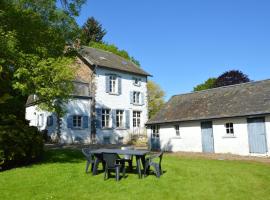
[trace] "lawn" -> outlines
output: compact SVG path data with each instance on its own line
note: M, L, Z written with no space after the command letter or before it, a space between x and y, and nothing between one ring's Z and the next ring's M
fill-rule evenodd
M128 177L117 182L113 178L103 181L103 172L96 176L84 173L85 162L83 157L79 151L73 150L47 150L43 163L35 164L31 166L18 168L6 171L0 173L0 189L1 199L72 199L138 199L142 200L159 199L213 199L217 200L228 199L250 199L263 200L270 199L270 165L261 163L238 161L210 160L199 158L193 158L181 157L170 154L166 154L163 161L164 175L159 179L152 175L140 180L138 178L136 174L128 174Z

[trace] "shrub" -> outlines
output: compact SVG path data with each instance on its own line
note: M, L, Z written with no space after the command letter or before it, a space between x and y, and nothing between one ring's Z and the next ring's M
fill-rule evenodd
M0 168L5 169L17 166L22 165L28 164L39 159L43 152L43 147L44 147L42 135L36 127L31 127L27 125L24 121L13 119L4 124L2 122L0 125Z

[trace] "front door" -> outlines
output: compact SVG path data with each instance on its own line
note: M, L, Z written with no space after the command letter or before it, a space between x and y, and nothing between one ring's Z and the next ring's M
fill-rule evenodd
M152 133L151 136L151 150L155 151L159 151L160 149L160 140L159 133Z
M210 121L206 121L208 122L201 122L201 126L202 140L202 151L204 152L213 153L214 151L214 142L213 133L212 122Z
M249 142L250 153L259 153L263 154L267 152L266 134L265 127L265 121L264 117L260 117L256 118L250 118L247 120L248 124L248 128Z

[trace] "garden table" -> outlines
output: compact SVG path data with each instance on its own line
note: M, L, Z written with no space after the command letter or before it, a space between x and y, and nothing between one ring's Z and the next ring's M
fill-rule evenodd
M136 161L138 176L140 178L142 178L142 173L141 164L142 162L143 169L144 171L145 163L145 156L150 152L147 150L134 150L128 149L124 150L120 149L110 149L100 148L102 149L91 150L91 153L95 155L96 159L94 166L93 173L93 175L96 175L97 171L98 163L103 161L99 160L101 159L101 155L104 153L115 153L119 155L132 155L136 157Z

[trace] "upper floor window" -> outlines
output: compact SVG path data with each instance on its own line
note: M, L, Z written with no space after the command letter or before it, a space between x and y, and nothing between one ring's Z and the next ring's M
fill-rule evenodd
M140 103L140 99L141 93L139 92L133 92L133 103L135 104L139 104Z
M109 78L109 92L111 93L115 93L113 94L117 93L116 80L116 75L110 75Z
M82 128L82 116L76 115L73 116L73 122L72 120L73 126L73 128Z
M175 125L175 128L176 136L180 136L180 134L179 125Z
M44 124L44 114L39 114L37 117L37 125L38 127L42 127Z
M133 111L133 127L140 127L141 117L141 112L139 111Z
M134 77L133 80L133 84L136 86L140 86L141 84L141 79L136 77Z
M123 121L124 117L124 111L122 110L116 110L116 127L119 128L123 128L124 126L124 119Z
M226 134L234 134L234 130L233 123L226 123L225 126L226 130Z
M110 125L110 109L102 109L102 128L108 128Z

